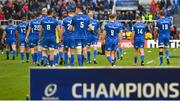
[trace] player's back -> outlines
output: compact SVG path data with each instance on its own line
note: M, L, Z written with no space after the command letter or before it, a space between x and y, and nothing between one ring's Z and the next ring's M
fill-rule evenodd
M47 38L55 37L56 35L56 28L58 24L58 21L52 17L47 17L46 19L42 19L41 24L43 29L42 36L42 37Z
M15 40L16 38L16 27L13 25L7 25L5 29L6 33L6 39L11 39Z
M144 41L144 37L146 32L146 25L142 22L137 22L133 25L133 29L135 32L135 36L134 37L139 39L143 39Z
M116 22L109 22L105 25L106 35L106 40L109 39L115 40L118 41L118 35L122 29L122 27L120 23Z
M29 25L25 22L20 23L17 27L17 30L19 34L19 37L20 39L24 39L26 37L26 33L27 25Z
M76 39L83 39L87 37L88 26L90 22L90 18L86 15L82 14L77 14L73 17L72 22L73 27L74 25L75 35Z
M40 15L42 16L41 19L46 19L48 16L45 14Z
M33 19L29 22L29 26L32 28L30 33L30 37L33 38L38 38L39 34L39 30L40 24L41 23L40 19Z
M172 21L170 19L166 18L160 18L159 20L158 18L157 25L157 26L159 30L159 34L160 38L162 36L170 37L170 28L172 25Z
M98 21L94 19L90 19L90 24L92 24L93 28L91 32L90 30L90 34L94 35L92 36L97 36L98 35L98 31L99 25Z
M73 37L73 33L74 32L70 31L70 27L72 20L73 17L71 16L66 17L63 21L63 25L65 30L63 36L64 37Z

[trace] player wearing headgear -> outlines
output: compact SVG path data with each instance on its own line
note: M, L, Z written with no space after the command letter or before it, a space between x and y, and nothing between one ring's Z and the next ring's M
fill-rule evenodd
M30 51L28 47L27 48L27 43L25 41L27 31L28 23L26 22L26 18L22 18L21 22L22 21L17 27L17 30L19 38L19 44L20 48L21 58L22 63L24 63L24 53L26 47L26 59L28 63L29 61L29 51Z
M63 38L64 52L64 65L67 66L68 64L68 51L69 47L71 49L70 60L70 66L74 66L74 51L75 47L74 32L72 31L70 31L70 26L72 21L73 15L74 17L74 12L73 10L69 10L68 13L68 15L65 19L64 17L63 24L63 31L61 31L65 33L63 33L63 37L62 40Z
M169 48L170 32L171 28L173 28L173 26L172 22L169 18L165 18L165 14L164 11L160 11L160 19L157 20L156 29L156 33L158 30L159 35L158 33L158 41L159 49L160 65L164 64L163 63L163 50L166 49L165 54L166 54L167 64L170 64L169 58L170 56ZM157 34L155 34L155 42L157 38Z
M83 50L86 46L86 43L87 33L89 26L91 29L90 23L90 19L87 15L83 14L83 7L79 6L76 8L76 12L77 14L72 18L72 22L71 24L74 28L74 34L76 47L78 56L77 55L78 61L78 65L81 66L82 66L82 61L83 63L82 58L82 48Z
M32 64L36 64L36 63L37 61L37 51L39 39L39 29L40 23L41 21L39 17L36 18L36 16L39 16L37 14L33 14L31 17L31 21L29 23L27 32L26 39L25 39L28 44L29 48L30 46L32 57ZM38 63L37 63L38 66L40 64Z
M8 25L6 26L4 31L3 34L1 42L4 44L5 42L6 48L6 52L7 60L9 60L10 48L11 46L12 48L13 54L13 58L11 59L15 60L16 52L16 39L17 37L16 28L13 24L13 20L11 18L8 22Z
M105 47L107 59L112 65L113 66L115 66L116 62L116 52L120 38L121 38L121 33L123 29L123 25L122 24L115 21L116 20L116 16L115 14L111 14L109 17L109 21L105 26L105 28L104 35L106 39L104 40L106 40L105 43Z
M43 62L45 67L47 64L47 52L49 53L50 57L49 65L52 67L53 66L54 68L53 62L54 64L54 51L56 44L56 28L58 31L58 33L60 33L60 29L58 25L58 21L54 18L53 19L54 11L50 9L49 11L48 9L47 15L48 13L48 17L44 19L42 19L40 27L41 36L42 40L42 44L41 44L43 48L42 52L43 58ZM60 35L59 36L60 38Z
M133 26L132 28L133 32L132 30L132 35L131 39L132 43L134 46L135 51L134 56L134 62L136 66L138 62L138 54L140 50L141 60L141 66L144 66L144 44L145 38L144 38L146 31L146 26L141 20L140 16L136 16L136 22Z
M89 65L91 62L91 57L89 56L91 56L90 52L91 54L90 49L92 44L94 51L93 50L94 55L94 64L97 64L96 57L97 59L97 47L98 37L100 33L100 31L99 24L97 20L93 19L93 12L89 12L88 15L90 18L90 23L92 26L92 30L88 31L87 37L88 35L87 40L87 45L88 43L87 52L87 57Z

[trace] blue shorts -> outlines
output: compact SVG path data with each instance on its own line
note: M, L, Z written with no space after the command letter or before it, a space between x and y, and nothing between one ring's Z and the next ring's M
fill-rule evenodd
M118 41L116 40L117 41L113 40L106 40L105 46L105 50L108 51L116 51L118 46Z
M5 42L6 45L16 45L16 40L10 39L6 39Z
M57 46L56 40L54 39L43 39L42 42L42 44L41 44L43 48L56 48Z
M134 40L134 48L144 48L144 40L138 39L140 40Z
M98 39L99 38L92 37L87 39L87 44L88 46L93 45L97 45Z
M83 48L87 46L87 40L85 39L75 39L75 45L76 47L80 47L81 46Z
M75 47L75 40L73 39L69 40L63 40L64 49L65 48L69 48L74 49Z
M28 47L27 46L27 45L25 41L26 40L20 40L19 45L20 46Z
M169 42L170 38L168 37L159 37L158 42L159 47L162 47L167 46L168 47L169 46Z
M62 43L58 44L60 43L56 43L55 48L56 49L63 48L63 47Z
M30 48L34 48L34 47L38 46L39 42L38 44L39 40L37 39L29 39L28 44L27 44Z

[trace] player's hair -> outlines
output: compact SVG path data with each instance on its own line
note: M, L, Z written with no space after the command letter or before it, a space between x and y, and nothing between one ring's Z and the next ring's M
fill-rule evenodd
M54 11L51 9L50 8L47 12L47 15L51 15Z
M74 13L75 11L73 8L72 10L68 10L68 13Z
M33 19L37 16L34 16L37 14L33 13L32 13L30 17L32 19Z
M13 23L13 19L9 19L8 22L8 24L12 24Z
M26 21L26 17L22 17L21 19L22 21Z
M47 8L42 8L41 13L43 14L47 14Z
M41 11L37 11L36 15L34 16L39 17L41 15Z
M116 18L116 14L110 14L109 17L111 19L115 19Z
M160 16L165 16L165 13L162 9L160 12Z
M77 6L77 9L81 10L82 12L83 10L83 6Z
M141 20L141 17L137 15L136 18L136 20Z

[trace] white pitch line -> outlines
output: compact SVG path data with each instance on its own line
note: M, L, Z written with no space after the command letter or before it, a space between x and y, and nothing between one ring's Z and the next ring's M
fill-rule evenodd
M154 60L150 60L152 61L149 61L145 64L150 64L154 62Z

